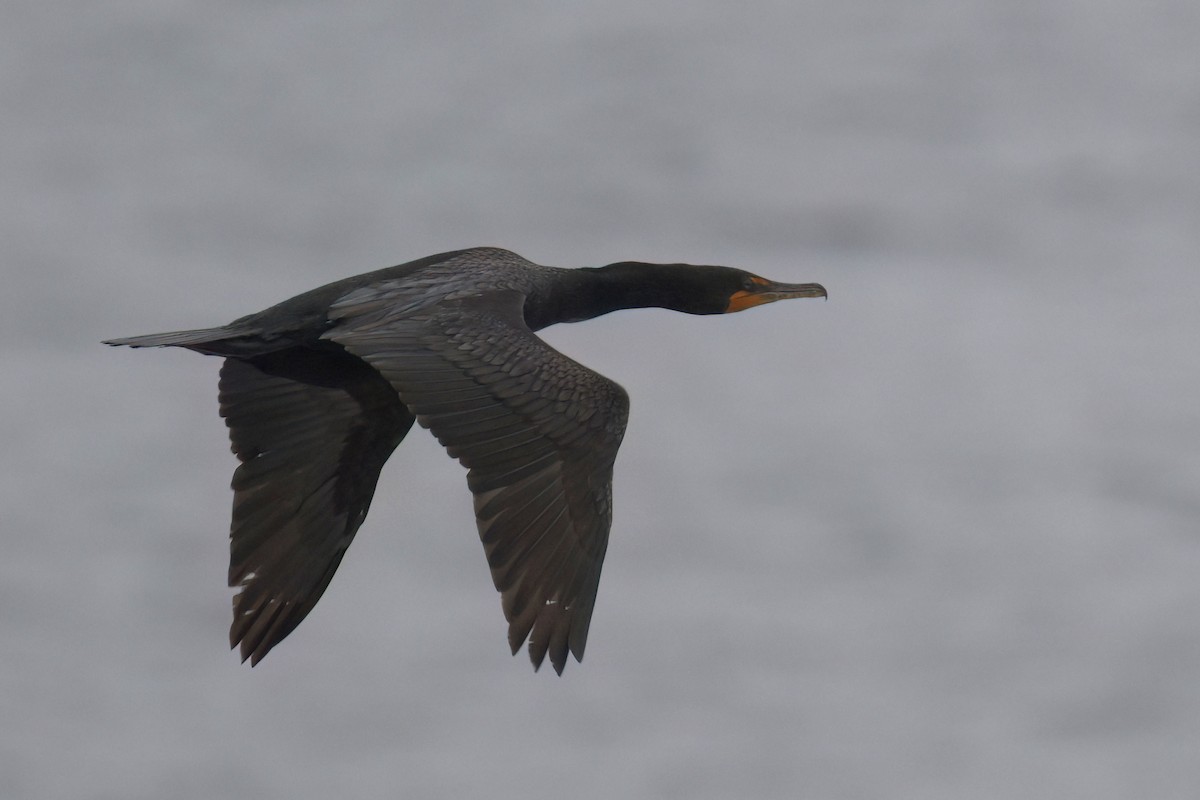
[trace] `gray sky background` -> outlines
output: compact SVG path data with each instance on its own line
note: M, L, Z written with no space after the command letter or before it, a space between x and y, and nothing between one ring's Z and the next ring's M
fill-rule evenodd
M1200 782L1200 358L1200 7L1194 2L551 3L339 4L148 2L5 3L0 9L0 238L4 243L4 480L0 486L0 779L9 798L420 797L1191 798ZM293 636L252 671L228 651L227 531L233 462L216 408L217 361L185 352L105 350L100 338L223 323L326 281L445 250L488 243L543 263L577 267L627 259L733 264L780 280L824 282L830 301L779 304L722 319L635 310L545 332L551 343L630 390L633 418L617 466L615 523L586 660L559 677L507 655L503 618L473 526L463 472L425 432L414 432L385 469L371 514L324 599Z

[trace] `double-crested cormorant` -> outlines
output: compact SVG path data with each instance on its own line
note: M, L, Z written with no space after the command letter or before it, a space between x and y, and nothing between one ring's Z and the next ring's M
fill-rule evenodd
M292 631L317 603L367 513L383 463L418 420L467 468L478 528L509 627L508 638L514 655L526 638L535 670L548 655L560 674L570 653L582 660L611 522L613 464L628 418L628 396L620 386L552 349L533 333L554 323L582 321L623 308L660 307L692 314L729 313L782 299L826 296L820 284L782 284L729 267L623 262L597 268L568 269L540 266L502 249L478 248L449 252L334 282L222 327L108 340L107 344L137 347L176 346L224 358L219 384L220 409L240 464L234 474L229 585L241 588L234 600L230 641L253 666Z

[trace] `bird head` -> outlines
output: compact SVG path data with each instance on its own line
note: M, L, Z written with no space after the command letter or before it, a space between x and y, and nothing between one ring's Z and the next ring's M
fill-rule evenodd
M638 262L623 262L602 268L628 289L627 306L658 306L689 314L713 314L730 313L784 299L827 296L827 291L818 283L795 284L774 282L743 270L724 266L679 264L650 264Z
M827 297L827 292L822 285L815 283L802 283L796 284L775 282L744 271L734 270L738 275L738 284L726 297L726 303L723 313L731 313L741 311L751 307L786 299L798 298Z

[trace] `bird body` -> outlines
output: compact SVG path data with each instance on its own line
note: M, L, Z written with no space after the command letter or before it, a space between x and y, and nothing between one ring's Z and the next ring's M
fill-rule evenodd
M566 269L536 265L507 250L476 248L433 256L328 284L221 327L109 340L108 345L175 346L224 357L219 386L220 409L240 464L235 472L229 584L238 588L229 640L254 664L294 629L320 598L368 511L380 469L417 420L466 466L480 535L509 626L509 641L514 654L526 640L535 669L547 655L560 674L569 654L582 658L612 520L612 467L627 422L629 401L623 388L551 348L532 332L556 323L585 320L622 308L657 306L695 314L724 313L787 297L826 296L818 284L777 284L731 267L622 263L596 268Z

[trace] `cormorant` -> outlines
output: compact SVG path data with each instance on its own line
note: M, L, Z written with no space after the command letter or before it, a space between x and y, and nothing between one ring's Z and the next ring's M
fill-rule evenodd
M660 307L692 314L730 313L782 299L827 296L820 284L780 284L729 267L621 262L597 268L566 269L536 265L505 249L475 248L440 254L328 284L221 327L108 340L107 344L137 347L176 346L220 357L219 406L240 464L234 473L229 584L241 590L234 598L230 641L253 666L302 621L321 596L368 511L381 468L416 420L467 467L478 529L509 626L508 639L514 655L526 639L535 670L547 655L560 675L569 653L582 660L611 522L613 463L628 420L628 394L618 385L551 348L533 333L555 323L583 321L623 308Z

